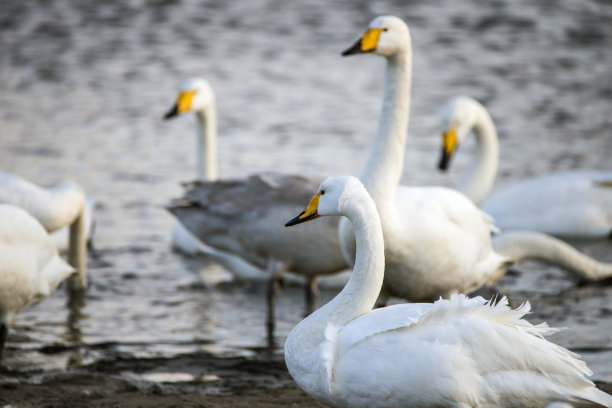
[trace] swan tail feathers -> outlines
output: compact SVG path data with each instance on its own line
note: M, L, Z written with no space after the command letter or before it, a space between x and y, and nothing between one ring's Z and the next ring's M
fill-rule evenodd
M495 220L493 216L486 212L481 210L481 213L488 227L491 234L498 234L501 232L500 228L495 225Z
M535 260L545 262L557 266L566 270L582 280L591 282L612 278L612 263L600 262L579 251L563 241L543 233L531 231L507 231L493 237L492 242L495 251L507 256L517 263L526 260Z
M539 337L541 337L558 332L560 329L550 327L545 323L534 325L523 319L524 316L530 313L531 307L530 302L525 302L517 308L513 309L509 306L508 298L504 296L500 299L494 298L487 300L479 296L471 298L463 294L456 294L451 296L449 300L440 300L434 303L432 310L421 318L422 322L432 319L440 319L455 318L461 315L481 315L491 321L507 326L511 326L523 332Z
M76 273L76 269L69 264L57 254L55 254L40 272L40 278L38 288L38 294L35 298L33 304L37 303L41 301L52 294L60 283L71 276Z

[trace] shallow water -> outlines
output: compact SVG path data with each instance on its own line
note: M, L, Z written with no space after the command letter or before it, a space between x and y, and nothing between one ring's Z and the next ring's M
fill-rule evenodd
M452 185L452 176L436 174L435 165L438 157L437 112L447 97L467 93L484 102L491 112L501 138L502 158L498 188L528 176L565 169L610 168L612 111L612 6L600 1L528 2L433 1L311 2L307 5L270 0L225 2L183 1L30 2L4 0L0 12L0 168L44 185L71 177L97 199L95 249L89 259L90 287L83 305L70 313L63 290L15 319L5 363L13 369L27 371L57 368L131 356L146 358L206 351L222 356L266 356L264 287L259 284L232 284L219 266L173 253L169 246L172 218L162 206L182 193L179 183L195 176L194 119L185 117L166 123L160 119L174 101L179 82L186 77L204 76L214 85L219 107L219 164L222 178L270 169L321 174L359 174L376 126L380 101L383 61L372 56L341 58L339 53L354 42L373 15L394 13L409 22L414 44L413 103L403 183ZM507 276L497 285L517 303L529 298L533 305L531 320L569 328L552 339L581 353L600 380L612 381L612 286L597 285L575 288L565 273L530 263L517 275ZM276 341L280 344L303 313L302 291L290 286L280 298ZM611 241L577 243L590 254L612 261ZM468 142L454 164L457 174L467 167L470 148ZM322 303L334 295L330 289L322 293Z

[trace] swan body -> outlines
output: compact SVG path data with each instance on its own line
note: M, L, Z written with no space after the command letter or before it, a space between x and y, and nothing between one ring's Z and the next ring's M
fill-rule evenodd
M457 188L464 193L485 211L493 216L497 225L503 229L512 229L533 230L568 238L606 238L612 233L612 171L572 171L549 174L520 182L495 193L489 197L498 169L499 151L497 133L491 117L482 105L472 98L462 96L451 99L442 111L443 151L439 168L445 170L457 148L470 133L474 134L477 144L477 156L473 167Z
M535 327L522 318L529 310L528 302L514 311L510 308L505 297L495 305L479 297L470 299L463 295L452 295L449 300L439 300L432 304L403 304L372 310L382 285L385 272L385 255L382 220L378 215L376 205L360 182L355 177L331 177L323 182L305 210L285 225L290 226L325 215L345 215L352 224L356 239L355 267L347 285L335 298L299 323L290 333L285 344L285 360L290 374L301 388L314 397L334 407L541 407L556 403L587 407L603 407L612 405L612 396L598 390L586 376L593 374L576 354L545 340L542 336L557 331L542 324Z
M69 227L68 237L65 242L69 242L68 255L70 262L79 272L78 280L71 282L79 289L85 288L87 284L86 269L86 258L87 254L86 245L87 238L84 211L86 207L86 195L79 185L71 181L65 181L55 186L48 188L42 188L18 176L0 171L0 203L10 204L23 208L41 223L47 232L52 233L61 229Z
M268 338L272 339L275 323L275 304L280 292L280 282L285 272L289 271L306 278L306 313L310 313L315 309L319 276L337 273L347 268L337 236L338 220L332 219L319 225L307 226L292 234L278 227L290 215L300 208L302 202L318 184L321 180L303 176L269 172L252 175L247 178L211 182L201 181L186 185L186 192L183 198L172 203L168 208L194 235L216 250L236 255L250 265L264 269L269 280L267 318ZM270 206L265 203L275 203Z
M40 302L50 295L62 281L74 273L74 268L67 264L59 255L55 244L41 224L31 215L21 208L7 204L0 204L0 358L8 329L15 315L28 307Z
M369 158L360 178L376 204L381 219L385 243L386 266L382 297L395 296L415 301L430 301L456 293L472 291L485 284L494 282L504 273L511 260L492 250L490 239L491 226L488 217L483 213L466 197L454 190L438 187L415 187L399 186L402 171L410 102L411 62L411 42L408 28L402 20L391 15L374 18L360 40L343 55L370 52L387 58L385 93L377 136L371 148ZM356 250L354 235L350 223L345 219L341 219L339 232L343 253L348 263L353 264Z
M254 174L245 179L232 179L213 182L194 182L186 185L186 192L183 198L174 202L168 209L196 236L201 238L212 247L235 254L261 268L267 268L271 262L280 262L289 270L312 279L319 274L330 274L346 268L337 237L338 220L334 219L317 226L306 226L295 233L276 227L282 224L287 216L294 213L321 181L317 178L272 172ZM271 207L266 203L274 203Z

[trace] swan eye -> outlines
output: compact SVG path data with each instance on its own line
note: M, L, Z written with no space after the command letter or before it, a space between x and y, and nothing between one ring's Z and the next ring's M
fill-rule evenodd
M326 194L325 193L325 190L321 190L320 193L322 195Z
M381 31L386 32L388 31L388 28L385 28Z

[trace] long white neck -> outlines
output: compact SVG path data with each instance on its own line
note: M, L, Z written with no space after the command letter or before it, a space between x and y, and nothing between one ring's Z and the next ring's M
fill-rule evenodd
M475 136L477 144L476 160L470 170L459 184L458 190L462 192L472 200L476 205L480 206L486 199L490 193L494 183L498 169L499 151L498 136L492 120L490 116L484 107L480 106L476 109L477 114L472 131Z
M383 212L380 206L386 203L393 203L396 189L401 179L404 162L404 155L409 117L410 103L412 53L409 45L405 50L387 58L383 104L376 137L370 150L369 156L360 178L365 187L379 207L379 211Z
M384 274L384 247L381 223L374 202L364 193L350 199L345 205L345 216L352 222L356 239L356 260L353 272L348 282L342 291L332 300L299 323L291 332L285 344L285 354L293 356L309 355L324 340L325 330L330 325L343 326L355 318L371 311L374 305L382 285ZM291 371L292 361L286 361Z
M211 102L208 108L204 111L196 111L198 133L197 158L197 177L202 180L213 181L218 178L217 149L217 116L215 103Z
M586 281L596 281L612 277L612 263L600 262L580 252L565 242L543 233L532 231L508 231L492 237L492 246L496 252L509 257L515 262L520 262L526 260L537 260L561 267L580 279Z

